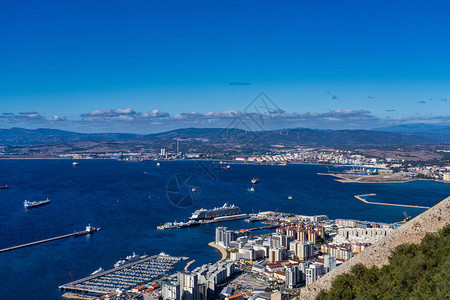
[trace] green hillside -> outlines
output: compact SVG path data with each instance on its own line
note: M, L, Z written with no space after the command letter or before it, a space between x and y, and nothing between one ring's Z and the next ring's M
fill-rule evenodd
M389 258L389 264L379 269L375 266L368 268L361 264L353 265L351 272L337 276L328 292L321 291L316 299L322 300L327 299L450 299L450 224L436 233L425 236L419 245L411 244L405 244L398 246Z

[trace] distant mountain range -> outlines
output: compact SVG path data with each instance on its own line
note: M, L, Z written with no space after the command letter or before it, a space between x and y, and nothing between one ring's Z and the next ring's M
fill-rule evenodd
M404 133L414 134L426 139L430 140L437 144L449 144L450 138L450 125L437 125L429 124L420 123L416 124L398 125L388 127L378 128L377 130L389 132Z
M378 128L375 130L391 132L416 133L430 133L437 134L450 135L450 125L437 125L421 123L420 123L415 124L397 125L391 126Z
M113 141L134 139L143 136L136 134L114 133L92 133L88 134L84 133L79 133L54 129L48 129L44 128L31 130L22 128L12 128L10 129L0 129L0 145L44 145L60 143L73 143L86 141L101 142L108 142Z
M294 129L251 132L238 129L208 128L204 129L194 128L188 128L148 135L140 138L141 141L162 140L172 140L177 139L193 141L207 141L211 143L231 144L230 143L242 144L246 143L258 148L270 145L274 145L293 146L297 145L314 146L348 146L371 145L406 145L443 143L442 139L432 135L428 136L421 134L367 130L321 130L300 128ZM445 141L450 142L450 138Z
M176 140L180 141L186 149L197 149L209 145L222 148L234 148L259 150L277 146L355 146L408 145L433 144L450 144L450 127L440 126L432 126L425 124L417 124L386 127L378 130L322 130L301 128L291 129L252 132L239 129L209 128L187 128L146 135L115 133L81 133L52 129L36 129L32 130L20 128L0 129L0 146L20 146L66 144L76 145L82 142L92 142L97 144L120 145L121 150L128 146L135 150L141 146L147 148L173 147Z

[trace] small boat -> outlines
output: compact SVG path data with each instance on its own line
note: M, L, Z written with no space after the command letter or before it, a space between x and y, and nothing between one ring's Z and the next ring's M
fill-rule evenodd
M8 185L4 185L6 186L0 186L0 189L8 189L9 188Z
M116 268L121 266L127 264L137 261L140 259L143 259L147 257L147 255L141 255L143 256L137 255L136 255L134 251L133 254L129 256L128 255L125 259L121 259L114 264L115 269Z
M101 267L92 273L90 274L93 275L103 272L105 270Z
M175 224L176 222L176 221L174 222L166 222L165 224L157 226L157 229L160 230L170 229L179 228L179 226Z
M72 165L74 166L78 166L80 164L77 162L73 162Z
M248 223L252 222L261 221L259 219L253 217L243 220Z
M119 267L125 264L126 262L126 260L124 259L120 259L122 260L117 261L114 265L115 268Z
M156 166L159 167L160 165L159 161L157 164L156 162Z
M259 179L257 178L253 178L251 181L252 184L256 184L259 183Z
M251 192L255 192L255 191L254 187L250 187L246 189L248 190L246 191Z
M292 196L288 196L288 200L292 200L294 198Z

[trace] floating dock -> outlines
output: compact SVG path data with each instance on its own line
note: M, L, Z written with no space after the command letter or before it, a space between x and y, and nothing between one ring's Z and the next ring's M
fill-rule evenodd
M0 253L14 250L18 249L32 246L57 240L58 240L71 237L76 237L92 233L101 229L97 228L88 231L88 230L77 232L72 233L55 237L37 241L20 245L15 246L2 249L0 249Z
M373 202L368 201L361 197L372 196L376 196L376 194L366 194L362 195L359 195L353 196L357 199L367 204L380 205L390 206L405 207L414 208L429 209L430 207L414 205L396 204L389 203Z
M184 259L179 257L174 257L160 254L148 257L108 270L65 284L59 286L59 289L72 292L78 292L101 295L108 294L114 292L118 289L125 290L151 282L167 274L168 271L172 269L174 265Z

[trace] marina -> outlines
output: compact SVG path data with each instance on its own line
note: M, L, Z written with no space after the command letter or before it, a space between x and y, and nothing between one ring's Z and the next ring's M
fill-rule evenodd
M77 292L101 295L108 294L114 292L118 289L125 290L141 285L149 283L167 274L174 266L178 262L188 258L174 257L161 253L161 254L143 258L127 264L122 265L118 267L94 274L84 278L59 286L59 289L71 292Z

